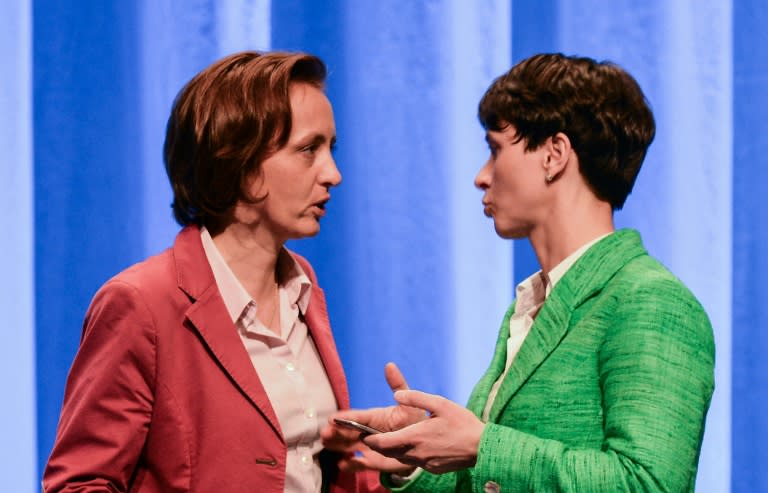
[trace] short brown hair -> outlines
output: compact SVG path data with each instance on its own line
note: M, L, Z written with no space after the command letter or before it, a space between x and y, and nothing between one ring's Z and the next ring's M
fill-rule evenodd
M289 88L292 83L308 83L322 88L326 77L326 67L318 57L301 53L261 53L250 51L233 54L217 61L199 73L183 87L175 99L168 122L164 147L165 166L174 194L172 206L175 219L181 225L197 224L215 230L224 226L237 200L255 201L245 193L245 180L260 170L260 162L287 143L292 126Z
M608 62L597 62L591 58L566 56L561 54L539 54L522 61L494 81L481 100L478 112L480 121L484 128L497 131L511 125L517 130L517 138L525 140L527 150L534 150L558 132L566 133L579 159L580 172L598 198L609 202L614 209L620 209L631 191L649 146L655 135L655 122L647 100L635 79L620 67Z

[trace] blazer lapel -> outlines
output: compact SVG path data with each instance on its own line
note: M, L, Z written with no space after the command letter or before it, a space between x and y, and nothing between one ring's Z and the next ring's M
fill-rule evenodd
M514 301L507 311L503 319L495 347L493 358L489 367L473 390L468 401L467 408L480 418L485 406L492 387L504 370L506 359L507 340L509 336L509 320L514 312L515 304Z
M531 329L508 371L504 381L500 387L489 415L489 422L494 422L506 404L523 385L545 359L559 344L567 332L572 311L568 307L566 301L556 295L553 291L537 316Z
M282 434L277 417L269 401L268 397L228 313L217 287L200 240L200 233L198 227L186 227L179 235L174 245L174 255L176 263L179 286L193 301L185 314L189 324L200 336L217 362L227 374L233 383L267 420L282 440Z
M318 284L314 271L308 261L300 255L290 252L291 256L298 262L305 274L309 277L312 284L309 303L304 317L308 328L319 354L327 375L339 409L347 409L350 405L350 399L346 379L331 330L324 293Z
M642 245L638 232L624 228L599 241L584 253L557 284L544 304L500 387L489 416L489 421L494 422L506 405L550 354L558 347L570 328L572 315L575 309L599 292L606 283L627 263L634 258L647 253ZM508 327L501 332L508 333ZM497 344L497 354L501 353ZM506 348L503 354L506 359Z

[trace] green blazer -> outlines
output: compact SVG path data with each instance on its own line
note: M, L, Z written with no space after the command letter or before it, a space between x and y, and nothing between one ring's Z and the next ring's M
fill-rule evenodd
M546 300L500 388L479 445L477 461L473 468L443 475L423 473L395 491L422 492L621 492L693 492L705 418L713 390L714 346L712 328L705 311L687 288L645 251L637 231L623 229L597 242L567 271ZM514 310L514 303L504 317L491 365L471 394L468 408L480 416L492 386L504 369L510 317Z

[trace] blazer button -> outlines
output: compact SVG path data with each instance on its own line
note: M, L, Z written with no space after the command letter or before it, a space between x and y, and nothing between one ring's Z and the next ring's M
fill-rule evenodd
M493 481L487 481L484 485L483 489L484 493L500 493L501 489L499 484Z

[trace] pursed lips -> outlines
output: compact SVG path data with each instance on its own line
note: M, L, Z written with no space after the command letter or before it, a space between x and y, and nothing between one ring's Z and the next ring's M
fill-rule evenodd
M488 201L484 198L482 201L482 203L484 207L483 211L486 216L488 217L492 217L492 208L490 202Z

